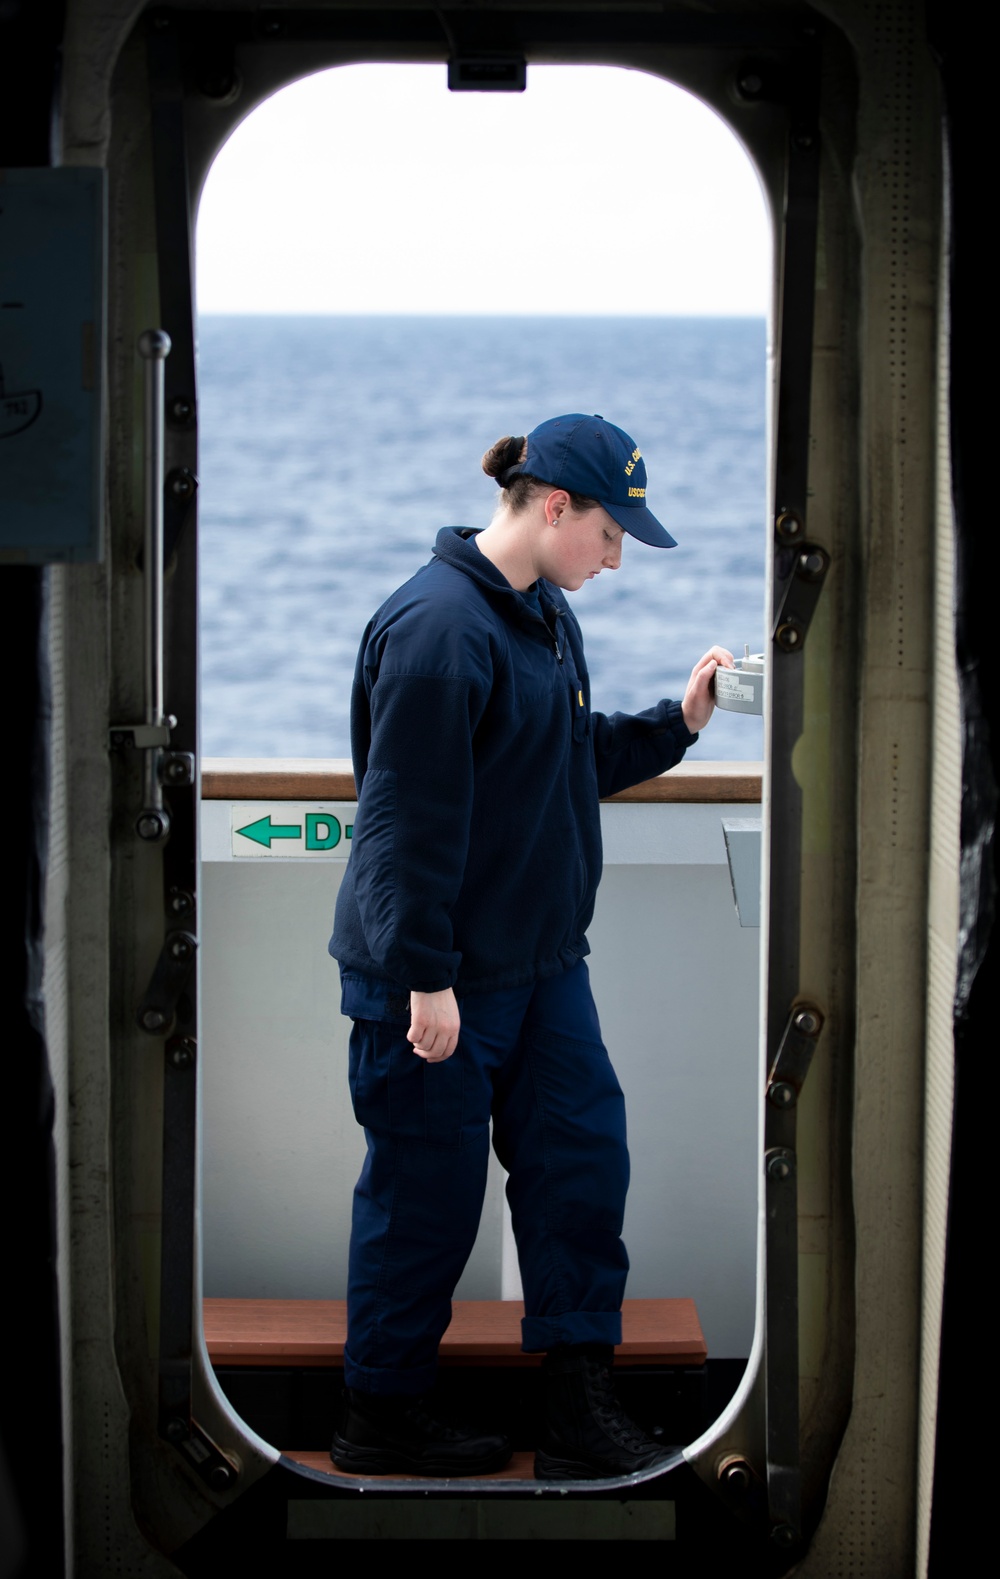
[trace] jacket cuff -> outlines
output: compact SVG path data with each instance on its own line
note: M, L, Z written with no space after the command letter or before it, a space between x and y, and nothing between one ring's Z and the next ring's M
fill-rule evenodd
M683 719L682 702L678 700L673 700L668 703L667 714L667 721L679 747L685 751L699 739L699 732L691 733Z

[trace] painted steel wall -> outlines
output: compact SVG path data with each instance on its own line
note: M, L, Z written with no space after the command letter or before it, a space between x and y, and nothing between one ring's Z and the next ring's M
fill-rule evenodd
M590 937L592 978L606 1039L627 1095L633 1172L626 1223L633 1296L691 1296L697 1301L712 1356L746 1356L752 1339L755 1275L758 931L739 927L726 861L721 815L753 815L757 808L707 805L627 805L602 808L607 864ZM351 1190L363 1156L363 1138L350 1110L346 1076L348 1022L340 1017L337 971L325 948L343 862L332 859L232 859L231 802L206 802L203 808L203 911L204 1271L206 1295L335 1298L344 1296ZM481 1230L457 1297L492 1298L516 1295L516 1275L504 1251L502 1174L495 1160Z

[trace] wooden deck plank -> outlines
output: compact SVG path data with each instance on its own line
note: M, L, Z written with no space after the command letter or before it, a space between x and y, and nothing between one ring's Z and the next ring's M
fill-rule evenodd
M202 798L208 800L259 801L291 801L356 800L356 789L350 759L274 759L205 758L202 765ZM683 762L669 772L608 798L614 803L758 803L761 799L761 762L696 761Z
M216 1366L338 1367L342 1365L346 1328L345 1301L299 1300L250 1300L209 1298L203 1304L204 1329L210 1358ZM617 1364L703 1365L708 1353L693 1299L639 1299L626 1301L623 1310L623 1341L616 1351ZM525 1354L520 1349L520 1324L524 1305L515 1301L457 1301L440 1349L440 1363L445 1366L481 1365L531 1367L541 1363L541 1356Z
M284 1450L283 1456L312 1470L327 1474L337 1479L354 1480L367 1477L354 1476L338 1469L331 1461L326 1451L318 1450L314 1451ZM485 1476L467 1477L471 1479L504 1480L534 1479L534 1454L530 1452L517 1452L503 1470ZM395 1475L392 1479L419 1481L432 1478L438 1485L441 1477L430 1477Z

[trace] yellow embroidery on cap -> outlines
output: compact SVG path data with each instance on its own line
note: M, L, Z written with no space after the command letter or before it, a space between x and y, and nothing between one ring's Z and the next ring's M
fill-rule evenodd
M645 488L630 487L628 490L629 497L635 497L644 498L646 493Z
M578 696L579 704L581 707L584 705L584 701L582 693L582 690L578 690Z

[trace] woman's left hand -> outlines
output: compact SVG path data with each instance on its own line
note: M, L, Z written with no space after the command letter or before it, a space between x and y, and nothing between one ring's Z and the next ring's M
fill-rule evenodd
M715 707L713 679L718 667L733 668L734 664L733 654L720 646L715 646L699 659L692 671L682 704L682 712L685 724L691 733L699 733L709 720Z

